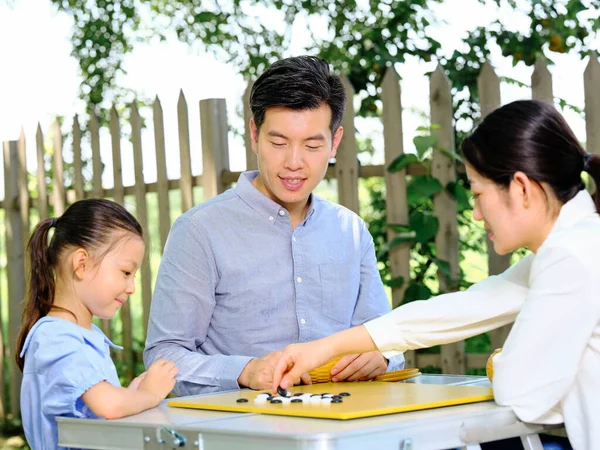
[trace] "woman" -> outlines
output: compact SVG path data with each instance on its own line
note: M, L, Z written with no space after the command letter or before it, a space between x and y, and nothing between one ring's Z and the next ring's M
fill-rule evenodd
M523 247L533 252L502 274L479 282L466 291L442 295L433 299L406 304L383 316L365 324L313 342L287 346L274 371L274 387L287 387L298 381L301 374L328 361L337 355L375 350L410 350L454 342L516 321L501 351L493 357L493 386L496 403L511 407L522 421L546 424L564 423L574 449L600 449L600 277L597 273L597 257L600 253L600 223L598 195L595 203L584 187L580 172L586 171L596 183L600 183L600 157L585 152L560 114L550 104L534 101L518 101L500 108L489 115L461 146L475 201L473 219L483 221L497 253L504 254Z

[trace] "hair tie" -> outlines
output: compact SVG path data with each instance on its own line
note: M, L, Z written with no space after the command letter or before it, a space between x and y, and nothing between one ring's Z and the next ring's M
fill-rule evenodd
M56 218L52 218L50 225L50 228L52 228L56 227L58 219Z
M593 154L591 153L585 153L583 157L583 169L584 171L588 171L589 167L589 163L592 158Z

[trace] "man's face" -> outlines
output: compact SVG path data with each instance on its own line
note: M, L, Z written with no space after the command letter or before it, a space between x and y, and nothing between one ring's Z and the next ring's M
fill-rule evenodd
M342 127L338 128L332 137L330 129L331 111L329 105L322 105L316 109L299 111L281 107L272 107L267 110L259 133L253 120L250 123L253 151L257 154L259 174L254 183L259 191L291 212L304 208L310 194L324 177L328 166L328 161L335 156L343 133Z

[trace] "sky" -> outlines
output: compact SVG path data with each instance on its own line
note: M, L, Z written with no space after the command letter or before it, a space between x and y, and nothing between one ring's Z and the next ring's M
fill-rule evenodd
M57 13L48 0L11 0L11 7L0 1L0 141L17 139L22 127L26 135L28 169L32 172L36 169L35 146L35 133L38 122L46 135L56 115L66 116L66 124L72 123L73 115L85 110L78 94L80 79L76 60L70 56L71 47L68 39L72 21L65 13ZM202 173L198 101L205 98L226 98L230 124L243 130L243 121L234 113L239 109L246 84L235 68L196 48L191 48L171 38L162 43L140 44L125 60L126 75L121 81L124 86L134 87L146 98L160 97L164 115L167 151L167 174L170 179L179 178L179 165L176 103L181 89L186 97L190 118L190 135L192 150L192 173L196 175ZM443 42L444 53L449 54L459 46L468 29L488 24L498 16L517 30L526 30L528 25L521 15L498 8L493 4L481 5L477 0L449 0L435 7L435 14L446 22L429 30L432 36ZM412 139L418 126L426 124L420 112L429 113L428 73L435 68L436 61L425 63L410 59L396 68L401 77L405 152L413 149ZM587 62L574 55L553 55L556 65L549 68L553 76L554 94L583 109L583 74ZM521 63L514 68L510 59L503 57L495 50L490 59L499 76L508 76L530 84L532 69ZM318 18L310 21L300 16L293 27L291 44L286 56L303 54L306 27L323 30ZM156 181L156 171L152 128L149 120L149 128L143 132L144 174L146 182ZM360 134L371 136L378 151L371 162L381 164L383 160L383 142L380 123L372 120L356 120ZM106 166L103 178L104 188L111 188L112 160L108 130L101 130L101 155ZM241 138L230 137L230 165L232 170L243 170L245 166L245 152ZM133 159L131 143L122 140L124 185L133 185ZM502 104L531 96L529 89L503 84L501 88ZM577 114L566 111L565 116L580 140L585 141L585 123ZM4 194L3 168L0 172L0 199ZM63 152L69 158L70 150L67 145ZM142 112L150 117L151 110ZM84 157L90 150L84 147Z

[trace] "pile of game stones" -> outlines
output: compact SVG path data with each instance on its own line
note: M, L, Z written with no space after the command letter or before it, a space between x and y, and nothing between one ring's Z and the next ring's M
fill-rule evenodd
M337 395L329 393L318 394L302 393L293 394L281 388L278 388L278 395L275 396L270 393L262 393L257 395L254 401L254 403L261 405L266 403L277 404L299 403L320 404L332 404L343 403L343 398L351 395L347 392L343 392ZM239 398L236 402L241 403L249 402L247 398Z

